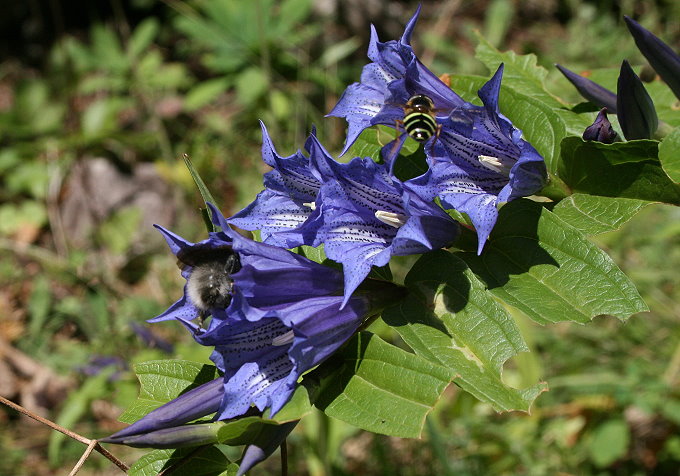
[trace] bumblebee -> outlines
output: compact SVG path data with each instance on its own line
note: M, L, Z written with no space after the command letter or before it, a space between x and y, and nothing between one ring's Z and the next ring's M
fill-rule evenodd
M403 126L407 134L415 140L422 143L427 140L438 132L439 127L436 122L435 117L435 109L433 101L426 95L418 94L411 97L404 106L404 113Z
M198 247L188 249L178 254L178 266L183 270L191 266L191 272L187 279L187 295L189 299L200 312L201 321L214 309L225 309L230 303L233 290L233 280L231 275L241 270L241 263L237 253L232 250L231 246L217 247Z

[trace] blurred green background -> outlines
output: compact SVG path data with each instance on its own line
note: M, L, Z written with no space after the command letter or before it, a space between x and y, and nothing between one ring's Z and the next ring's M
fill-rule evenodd
M138 393L131 367L135 362L167 358L206 360L208 353L175 324L144 324L181 296L182 278L153 223L162 224L190 239L201 239L205 230L198 210L201 200L181 157L188 154L227 217L248 204L262 188L259 118L265 122L281 155L288 155L301 146L313 123L327 148L339 152L344 138L344 120L324 118L347 85L358 80L368 43L369 21L374 23L382 40L398 39L417 2L339 0L85 1L38 0L3 4L0 33L0 394L87 437L102 437L123 427L115 418ZM680 330L679 326L680 210L651 205L620 231L596 239L634 280L652 310L625 323L603 316L587 326L568 324L541 327L515 314L533 353L515 357L506 367L505 381L519 388L546 379L552 390L540 396L531 414L497 414L452 384L428 420L422 440L401 440L362 432L318 413L305 419L289 439L291 475L678 474L680 466ZM473 57L477 30L502 50L537 54L553 91L577 103L578 97L552 65L556 61L576 71L619 65L623 57L638 65L643 62L621 19L630 14L672 46L680 50L680 3L673 1L494 0L475 1L426 2L412 42L421 60L437 73L489 74ZM84 447L3 407L0 411L0 475L64 474L76 463ZM95 453L79 474L121 474L109 462ZM114 446L112 451L130 464L145 452ZM258 475L279 473L276 456L251 472ZM374 329L389 338L389 330L378 322ZM239 449L224 449L235 459Z

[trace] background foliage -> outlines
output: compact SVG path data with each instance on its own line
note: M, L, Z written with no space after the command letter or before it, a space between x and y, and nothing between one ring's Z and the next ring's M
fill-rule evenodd
M196 209L200 199L180 156L188 154L227 216L251 201L261 186L260 134L257 119L265 120L280 152L288 154L300 145L313 122L325 144L337 151L344 134L342 121L322 118L364 64L368 20L374 22L382 38L396 38L416 5L396 2L363 6L363 2L260 1L230 0L158 3L137 0L84 7L76 2L39 2L32 12L15 5L6 14L0 73L0 394L92 438L107 435L121 427L116 418L139 391L130 364L169 357L205 361L208 349L199 348L178 326L143 324L177 298L181 285L174 263L150 223L160 223L193 240L204 230ZM623 322L602 316L587 326L565 323L539 326L517 311L511 313L532 351L516 355L504 366L503 383L522 389L548 379L551 388L537 399L531 414L502 413L451 384L427 421L423 440L403 440L366 433L319 413L309 415L290 437L291 474L488 474L649 474L661 474L680 465L680 394L680 336L678 326L679 209L652 204L621 228L584 230L632 278L652 311ZM622 13L631 14L678 50L680 7L672 2L518 2L496 0L485 2L444 2L436 7L426 5L414 46L421 59L435 71L487 75L484 58L493 54L493 47L522 54L534 51L547 71L547 88L576 103L579 99L551 64L558 61L576 71L614 66L623 58L643 63L621 20ZM2 409L0 474L62 474L83 452L77 444ZM584 155L575 142L571 152L538 137L530 138L548 159L560 152L574 155L574 175ZM102 458L92 457L81 474L116 473ZM390 334L382 322L372 328L395 344L409 336ZM617 74L596 70L592 77L609 87ZM131 462L144 453L116 447L114 452ZM542 111L550 128L564 123L555 111ZM269 475L278 465L275 457L252 472ZM556 213L566 221L572 212L566 202ZM631 199L631 214L646 205ZM225 449L230 460L238 458L238 451ZM506 59L506 75L522 73L509 67ZM401 274L413 263L404 258ZM501 96L509 107L515 98ZM576 175L574 183L589 184Z

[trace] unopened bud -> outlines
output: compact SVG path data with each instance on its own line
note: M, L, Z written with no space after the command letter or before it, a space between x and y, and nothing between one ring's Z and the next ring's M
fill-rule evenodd
M607 117L606 108L602 108L598 114L593 124L586 128L582 136L585 141L595 141L607 144L615 142L617 138L617 134L614 130L610 122Z

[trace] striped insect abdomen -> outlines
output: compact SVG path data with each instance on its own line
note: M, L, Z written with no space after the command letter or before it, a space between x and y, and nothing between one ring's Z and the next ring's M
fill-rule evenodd
M434 135L437 127L435 119L431 114L424 112L411 112L410 114L406 115L403 121L405 130L409 136L419 142L424 142Z

